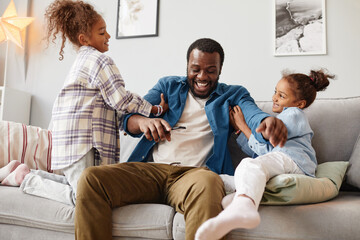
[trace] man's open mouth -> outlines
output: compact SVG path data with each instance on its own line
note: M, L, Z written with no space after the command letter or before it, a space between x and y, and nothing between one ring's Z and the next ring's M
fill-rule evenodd
M209 84L209 83L208 81L204 81L200 82L201 81L195 81L195 83L198 89L200 90L204 90L208 88Z

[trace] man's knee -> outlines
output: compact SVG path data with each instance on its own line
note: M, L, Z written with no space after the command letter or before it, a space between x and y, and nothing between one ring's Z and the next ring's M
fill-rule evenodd
M85 169L83 171L78 180L77 187L77 198L83 196L81 195L86 195L86 192L88 192L89 188L92 188L97 185L98 182L99 184L99 179L97 178L101 175L97 172L99 172L99 167L92 166Z
M194 184L195 188L199 191L204 192L210 192L213 194L221 194L221 195L225 194L223 181L222 180L219 175L209 170L200 170L197 174L197 178Z

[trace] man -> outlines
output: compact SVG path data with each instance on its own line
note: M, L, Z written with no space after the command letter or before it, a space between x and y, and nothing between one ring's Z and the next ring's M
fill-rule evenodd
M213 40L204 38L197 40L189 47L187 55L187 77L167 77L160 79L144 98L153 104L160 102L160 94L163 92L169 106L169 111L164 114L163 118L148 118L138 114L128 115L124 121L125 130L134 136L144 136L139 143L129 158L128 163L98 167L85 170L78 183L75 224L75 231L77 239L111 239L112 233L112 225L111 220L112 208L119 207L132 203L163 203L171 205L179 212L184 214L186 225L186 239L194 239L197 228L206 220L217 215L222 210L221 201L225 194L223 183L218 174L222 173L233 174L234 170L227 146L227 141L232 131L229 121L229 107L237 104L241 107L248 125L254 131L259 131L254 136L263 143L267 138L274 146L278 145L283 146L287 137L287 131L285 125L279 120L261 111L256 105L246 89L240 86L230 86L218 82L224 58L224 53L220 44Z

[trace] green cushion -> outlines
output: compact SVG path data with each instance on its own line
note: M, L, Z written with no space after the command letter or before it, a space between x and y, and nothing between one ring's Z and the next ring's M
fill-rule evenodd
M337 196L340 188L349 163L347 162L338 161L336 162L326 162L318 165L316 173L316 179L305 175L297 174L281 174L270 179L267 184L265 190L261 203L263 205L283 205L302 204L323 202L331 199Z

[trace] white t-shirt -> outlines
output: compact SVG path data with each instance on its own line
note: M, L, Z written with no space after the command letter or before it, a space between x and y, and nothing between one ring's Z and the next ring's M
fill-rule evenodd
M214 137L205 112L205 106L207 99L195 98L189 90L184 110L180 119L175 126L183 126L187 129L179 129L171 131L171 142L163 141L154 146L153 157L155 163L165 163L169 164L175 162L180 162L180 165L185 166L195 166L197 167L204 166L207 158L212 153L212 149L214 144Z

